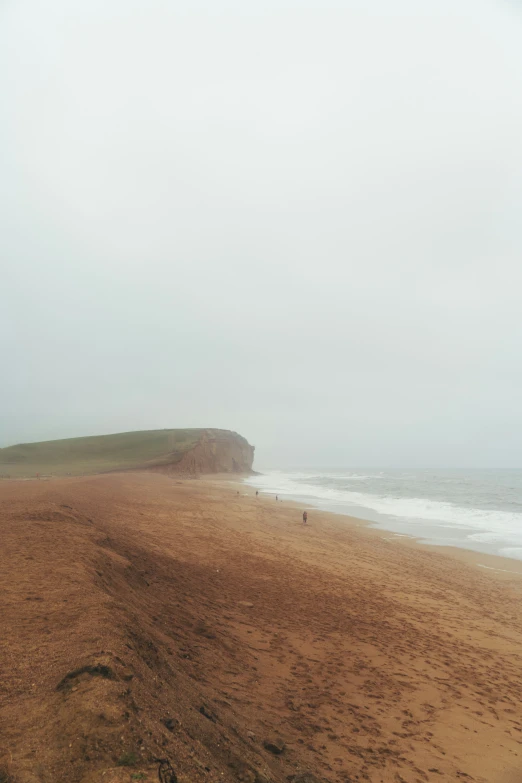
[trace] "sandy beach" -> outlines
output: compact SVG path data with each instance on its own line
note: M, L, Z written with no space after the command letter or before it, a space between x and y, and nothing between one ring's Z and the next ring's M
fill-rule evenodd
M302 526L300 509L230 482L181 480L157 474L130 473L85 478L0 482L0 538L2 542L0 670L0 781L23 783L66 781L89 783L158 779L156 758L168 758L180 781L282 782L304 771L323 781L411 782L464 780L485 783L515 783L522 780L522 562L456 550L425 547L349 518L310 510L308 527Z

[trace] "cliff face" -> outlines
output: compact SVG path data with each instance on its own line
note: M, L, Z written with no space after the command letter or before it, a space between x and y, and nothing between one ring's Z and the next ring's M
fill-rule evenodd
M209 429L202 430L200 438L196 445L184 453L180 460L160 466L152 467L153 470L164 473L175 473L195 475L219 473L251 473L254 456L254 447L249 444L247 440L235 432L224 430Z

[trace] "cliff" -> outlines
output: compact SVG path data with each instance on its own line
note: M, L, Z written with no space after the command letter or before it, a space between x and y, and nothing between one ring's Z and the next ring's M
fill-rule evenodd
M0 477L18 478L40 476L80 475L132 470L152 470L161 472L194 475L213 473L251 473L254 454L254 448L239 434L227 430L211 429L168 429L125 433L22 444L0 449Z
M251 473L254 456L254 447L249 444L247 440L237 433L225 430L208 429L202 430L198 441L192 447L184 452L180 459L176 457L165 462L165 464L150 466L150 469L164 473L174 473L194 475L224 473Z

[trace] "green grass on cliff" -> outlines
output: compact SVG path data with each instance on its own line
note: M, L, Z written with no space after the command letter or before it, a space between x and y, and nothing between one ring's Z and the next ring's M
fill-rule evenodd
M178 462L186 451L195 446L204 430L198 429L176 429L133 432L22 444L0 449L0 477L22 478L37 475L71 475L91 474L110 471L169 464Z

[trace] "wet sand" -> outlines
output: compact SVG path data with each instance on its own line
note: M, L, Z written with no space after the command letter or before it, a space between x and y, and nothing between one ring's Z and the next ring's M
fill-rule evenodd
M183 481L148 473L48 481L0 482L2 629L0 644L0 778L20 782L68 780L90 782L157 779L154 757L169 757L181 781L283 781L301 771L310 771L325 781L470 781L512 783L522 780L522 563L460 550L419 546L412 540L369 527L362 521L310 510L308 527L302 525L300 508L256 495L251 489L217 481ZM263 745L274 734L284 738L286 749L276 756ZM117 764L131 753L132 770ZM104 665L112 676L98 676ZM176 729L165 727L169 717Z

